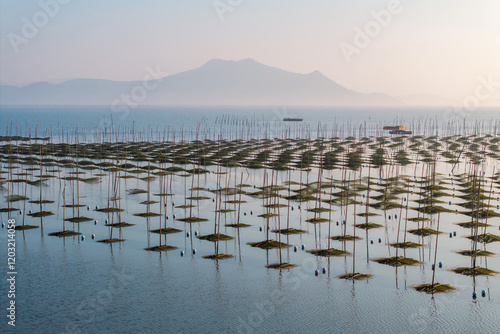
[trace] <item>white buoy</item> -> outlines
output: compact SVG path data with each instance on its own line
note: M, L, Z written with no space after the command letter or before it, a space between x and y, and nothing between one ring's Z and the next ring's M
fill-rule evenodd
M108 224L108 219L105 219L105 224Z
M98 223L98 221L96 219L94 222L94 225L97 225Z
M82 242L83 241L85 240L85 236L83 234L81 237Z

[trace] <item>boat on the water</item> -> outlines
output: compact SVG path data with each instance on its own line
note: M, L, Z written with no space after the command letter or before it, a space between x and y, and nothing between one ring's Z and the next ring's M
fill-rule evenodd
M403 130L403 131L408 129L407 126L399 125L395 126L385 126L384 125L383 130Z

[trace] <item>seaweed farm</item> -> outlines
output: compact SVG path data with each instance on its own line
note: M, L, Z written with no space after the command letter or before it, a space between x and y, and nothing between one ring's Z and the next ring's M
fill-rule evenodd
M67 327L96 330L80 313L68 307L102 291L109 295L100 310L92 308L94 318L106 317L104 309L123 320L126 316L122 309L133 302L144 306L122 330L139 330L140 326L172 326L180 330L191 322L196 332L212 320L221 331L247 332L273 329L274 320L297 317L293 327L305 329L315 316L331 316L346 330L352 312L358 319L358 329L388 318L400 306L406 316L388 323L387 332L418 332L431 326L465 326L451 321L474 306L489 303L489 311L474 312L476 319L495 316L499 309L500 196L499 137L491 135L340 136L318 130L315 137L302 128L294 138L286 130L270 138L253 138L244 128L231 132L188 139L168 131L150 131L134 137L127 131L84 138L75 132L57 137L6 134L0 138L2 238L6 238L6 219L15 219L21 263L39 268L22 278L32 289L51 281L61 304L55 307L65 319L49 316L41 326L59 332ZM173 314L180 308L179 319L161 319L156 325L151 322L159 308ZM119 277L134 277L117 290L104 288L108 281L121 282L115 271L127 271ZM190 309L218 304L213 310L204 310L198 319L189 319ZM31 309L27 299L23 307Z

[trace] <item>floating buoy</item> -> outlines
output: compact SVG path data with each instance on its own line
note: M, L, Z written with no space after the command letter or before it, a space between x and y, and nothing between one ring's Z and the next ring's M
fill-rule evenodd
M319 270L315 270L315 276L318 276L319 272Z
M32 210L29 210L30 215L32 212Z
M477 295L475 291L474 291L472 295L472 298L475 299L477 298Z
M19 214L22 214L23 211L21 210L20 209Z
M262 227L259 227L259 231L262 231Z
M246 212L244 212L244 216L246 216Z
M381 238L378 238L378 243L381 243Z
M169 216L166 216L167 221L169 218Z
M486 296L486 291L484 290L483 289L481 294L483 298L484 297Z
M301 208L301 206L299 204L298 207L299 211Z
M88 212L90 209L90 207L88 205L87 208Z
M167 203L164 203L164 207L168 206L167 205Z
M96 210L100 209L99 208L96 204Z
M193 255L197 254L196 253L196 249L193 249L192 252Z
M453 234L453 236L456 236L456 231L454 231Z
M83 234L81 237L82 242L83 241L85 240L85 236Z
M105 224L108 224L108 219L105 219Z
M294 252L297 252L297 246L294 246Z
M452 233L450 231L449 236L451 239L452 237Z
M449 205L451 205L451 201L449 201Z
M176 219L176 215L174 213L173 218L174 219Z
M188 231L186 234L186 237L189 237L190 235L190 233Z
M172 206L175 206L175 204L176 203L172 202Z
M198 236L198 231L194 231L194 235L197 236Z
M95 239L95 234L92 234L91 238L94 239Z
M292 212L294 209L293 205L291 208Z
M2 223L2 228L5 228L5 223Z
M215 199L213 197L212 202L215 202Z
M98 223L98 221L96 219L94 222L94 225L97 225Z
M184 251L181 251L180 254L181 257L184 256Z
M442 268L443 264L442 266L442 262L439 262L438 266L440 267L438 268Z
M369 241L372 243L370 244L373 244L373 240Z
M397 214L394 214L394 218L397 219Z
M433 263L432 265L432 271L436 270L435 269L435 265Z
M250 214L253 215L253 211L250 211Z
M301 246L302 251L303 250L305 249L305 245L303 243Z
M326 272L326 268L323 267L322 269L322 273L325 274Z
M336 225L339 226L339 222L337 220Z

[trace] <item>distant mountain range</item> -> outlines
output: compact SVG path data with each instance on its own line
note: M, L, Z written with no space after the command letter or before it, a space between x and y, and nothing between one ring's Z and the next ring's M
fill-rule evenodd
M20 87L12 86L0 86L0 105L136 105L160 105L253 106L269 106L273 105L288 106L395 106L408 104L423 105L421 97L405 97L395 98L382 93L364 94L349 89L338 84L317 71L309 74L294 73L261 64L251 59L236 61L212 59L199 68L164 77L159 80L124 82L96 79L74 79L55 84L46 82L39 82ZM434 101L444 105L444 100L436 97Z

